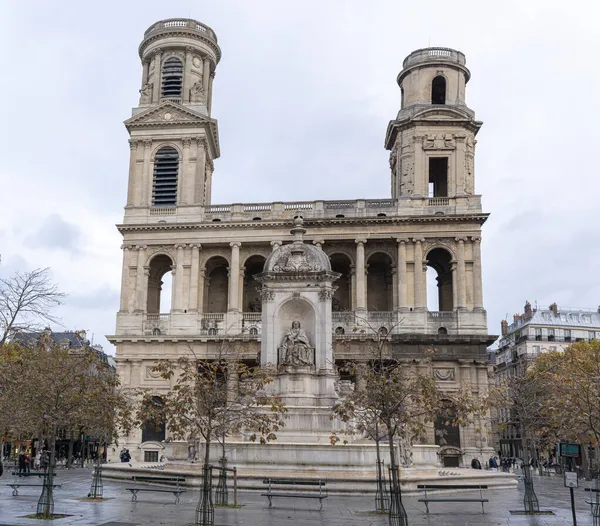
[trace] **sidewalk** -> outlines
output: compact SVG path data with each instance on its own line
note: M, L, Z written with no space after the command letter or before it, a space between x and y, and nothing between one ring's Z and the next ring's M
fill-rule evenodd
M82 502L74 499L85 497L90 490L91 471L87 469L61 470L59 477L62 488L55 491L55 512L72 516L48 522L22 517L35 512L41 488L21 488L17 497L11 497L12 489L6 485L14 479L6 474L0 478L0 526L42 525L125 526L157 525L182 526L192 523L199 494L197 490L189 490L181 496L181 504L175 505L171 493L154 493L140 494L138 503L132 503L130 493L123 488L131 484L110 480L104 480L104 496L110 499L103 502ZM424 505L418 502L418 497L405 497L404 502L411 526L520 525L572 525L569 490L564 488L561 477L536 477L534 482L541 509L554 511L555 515L544 515L529 517L510 514L510 510L522 509L522 482L517 490L505 490L487 491L486 496L490 500L483 515L479 503L431 503L431 513L426 515ZM224 526L319 526L368 526L387 526L387 518L369 513L374 507L374 498L357 496L330 496L324 503L324 511L318 511L318 502L311 499L274 499L274 507L269 509L265 498L254 492L240 492L239 498L241 509L215 509L215 525ZM577 521L580 526L593 525L589 505L585 504L585 493L581 487L576 492Z

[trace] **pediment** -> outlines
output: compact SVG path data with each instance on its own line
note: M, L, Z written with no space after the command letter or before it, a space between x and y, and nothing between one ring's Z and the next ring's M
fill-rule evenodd
M124 122L125 126L129 129L137 127L154 126L158 125L163 126L175 126L188 125L211 124L216 121L206 116L188 109L178 104L169 101L165 101L159 105L135 115Z

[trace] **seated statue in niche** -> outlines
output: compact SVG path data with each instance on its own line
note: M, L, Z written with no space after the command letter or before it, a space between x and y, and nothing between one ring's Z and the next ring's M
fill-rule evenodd
M312 349L308 337L298 321L292 321L292 327L286 333L283 339L281 347L281 364L295 366L308 366L313 365Z
M152 95L152 90L153 86L150 82L146 82L140 90L139 89L140 95L140 104L145 104L150 103Z

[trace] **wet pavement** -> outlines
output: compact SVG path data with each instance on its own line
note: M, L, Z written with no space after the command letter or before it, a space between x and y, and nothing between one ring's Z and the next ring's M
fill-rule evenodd
M131 493L125 490L131 483L109 480L104 480L104 502L88 502L76 500L87 497L91 483L91 470L79 468L60 472L56 480L63 487L55 489L55 513L66 514L71 516L51 521L52 526L72 525L99 526L183 525L193 524L199 493L198 489L189 489L182 495L180 504L175 504L172 493L139 493L138 502L131 502ZM535 477L536 492L542 509L552 511L553 515L524 516L511 514L510 510L522 509L523 489L521 481L517 489L487 491L484 496L491 501L485 504L485 514L481 513L480 503L430 503L430 514L426 514L424 504L415 496L403 498L411 526L506 525L526 526L565 525L572 524L569 489L565 488L561 477ZM273 508L269 509L266 497L261 497L258 492L239 492L238 497L241 508L215 508L215 526L295 526L299 525L316 526L387 525L387 517L370 513L374 508L374 496L329 496L324 502L323 511L319 511L318 499L273 499ZM15 478L6 473L0 479L0 526L41 525L49 522L23 517L35 512L40 493L40 487L20 488L18 496L12 496L12 489L8 486ZM592 484L581 480L580 488L575 490L578 526L593 525L590 506L584 502L590 496L582 488ZM230 491L230 502L234 499Z

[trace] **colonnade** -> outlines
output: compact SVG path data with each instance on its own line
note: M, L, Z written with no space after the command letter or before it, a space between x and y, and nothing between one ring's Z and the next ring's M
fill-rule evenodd
M438 245L426 244L426 238L398 238L396 242L396 262L392 268L394 292L393 297L393 310L427 310L426 271L431 262L426 261L427 253ZM454 240L453 251L444 245L439 245L450 253L451 261L452 301L453 309L483 309L481 274L480 237L459 237ZM174 246L172 305L172 312L202 312L205 301L204 294L207 277L205 268L200 268L200 256L202 248L200 244L179 244ZM121 305L121 312L146 311L150 270L146 245L124 246ZM367 283L368 265L366 255L369 240L362 238L354 240L355 250L355 264L351 266L352 310L367 311ZM234 241L229 244L227 312L237 312L242 311L244 275L245 268L241 266L240 250L243 243ZM272 251L281 246L281 241L271 241ZM325 242L319 241L319 246Z

